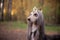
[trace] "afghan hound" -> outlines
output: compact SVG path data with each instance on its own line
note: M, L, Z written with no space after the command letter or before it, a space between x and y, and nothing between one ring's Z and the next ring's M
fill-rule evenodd
M27 19L28 27L28 31L27 36L28 34L27 38L28 36L28 40L43 40L44 38L44 19L43 15L42 10L37 9L39 8L34 7Z

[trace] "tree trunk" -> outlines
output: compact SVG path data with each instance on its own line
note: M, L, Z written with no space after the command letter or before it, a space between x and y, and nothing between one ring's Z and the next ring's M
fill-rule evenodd
M7 20L11 20L11 16L12 4L12 0L8 0L8 11L7 16L8 16Z
M0 17L1 15L1 20L0 21L3 21L4 17L3 11L4 9L4 0L1 0L0 3L0 8L1 6L0 11L1 9L0 14L1 14Z

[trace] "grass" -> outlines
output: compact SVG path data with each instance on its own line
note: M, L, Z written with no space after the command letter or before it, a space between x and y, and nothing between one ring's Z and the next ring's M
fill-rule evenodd
M10 21L9 22L3 21L5 22L0 22L1 25L2 23L2 25L7 27L7 29L15 29L19 28L22 29L26 29L27 28L27 24L23 22L19 21L12 21L14 22Z
M27 26L28 25L23 22L17 21L19 22L14 22L12 23L12 27L19 28L26 29Z
M15 21L11 22L0 22L0 24L5 25L3 26L7 26L7 29L17 29L15 28L26 29L27 28L27 24L23 22L19 21ZM45 26L45 31L50 31L59 32L60 30L60 26L55 26L51 25L53 26Z
M45 30L48 31L60 32L60 26L55 26L51 25L53 26L45 26Z

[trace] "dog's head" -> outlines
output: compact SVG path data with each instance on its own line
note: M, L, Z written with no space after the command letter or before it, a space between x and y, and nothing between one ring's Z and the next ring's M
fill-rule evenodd
M35 7L34 7L32 12L30 14L28 18L28 21L31 22L35 22L39 17L38 9Z

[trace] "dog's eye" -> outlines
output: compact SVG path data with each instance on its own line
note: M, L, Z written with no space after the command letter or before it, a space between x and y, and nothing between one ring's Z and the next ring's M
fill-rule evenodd
M38 16L36 13L33 15L37 17Z

